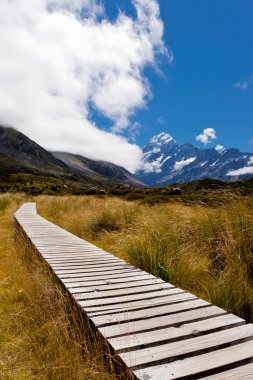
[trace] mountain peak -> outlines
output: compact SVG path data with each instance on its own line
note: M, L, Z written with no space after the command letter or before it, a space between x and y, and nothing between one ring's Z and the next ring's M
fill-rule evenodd
M152 186L157 185L164 185L172 183L178 183L205 178L213 178L225 180L231 180L241 178L249 177L253 175L253 164L251 160L252 154L248 153L243 153L234 148L226 149L221 146L214 148L205 149L199 148L189 143L179 144L175 141L171 135L163 132L151 138L143 148L144 164L143 168L138 174L138 178Z
M157 135L153 136L148 142L149 144L153 144L157 145L166 144L172 141L176 142L175 141L174 139L170 134L163 132L162 132Z

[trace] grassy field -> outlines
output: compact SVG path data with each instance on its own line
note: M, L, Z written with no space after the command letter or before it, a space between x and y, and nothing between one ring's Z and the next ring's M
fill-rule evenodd
M178 202L175 198L169 202L154 204L140 200L131 201L121 198L106 196L40 196L33 199L37 202L39 213L60 226L145 270L158 276L213 303L239 315L250 321L252 319L253 305L253 196L243 197L237 194L222 202L204 202ZM4 380L49 380L114 379L115 375L106 368L101 356L101 348L89 334L80 336L79 332L80 318L74 313L60 289L49 273L13 228L12 214L19 204L29 199L26 195L0 195L0 229L1 233L0 248L0 378Z
M252 317L253 307L253 197L238 197L226 202L221 206L211 207L203 205L187 205L177 202L164 203L152 205L137 201L128 201L114 197L82 197L70 196L58 198L41 196L38 200L38 210L45 217L73 233L126 260L131 263L211 302L243 317L250 321Z

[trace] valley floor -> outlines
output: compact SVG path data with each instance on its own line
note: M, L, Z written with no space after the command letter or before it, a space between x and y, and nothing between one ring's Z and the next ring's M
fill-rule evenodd
M218 206L206 206L202 204L185 204L177 201L152 205L137 200L129 201L119 198L100 195L101 196L40 196L32 199L37 202L39 214L79 236L149 272L161 277L166 280L250 321L253 313L253 196L232 199ZM57 379L86 380L101 379L114 379L100 360L100 348L90 344L88 337L79 336L75 320L71 314L59 288L54 282L47 270L36 260L36 256L27 256L27 248L23 250L24 243L14 232L12 214L19 204L31 199L24 195L0 195L0 261L0 378L4 380Z

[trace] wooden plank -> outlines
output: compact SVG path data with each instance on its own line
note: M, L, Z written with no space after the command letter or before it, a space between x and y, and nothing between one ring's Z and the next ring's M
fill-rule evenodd
M57 254L57 255L52 252L50 253L46 253L40 252L46 260L50 260L51 259L60 261L61 260L67 260L75 258L76 259L83 259L89 261L93 259L94 259L94 261L114 259L116 258L111 255L106 255L99 253L94 252L91 256L91 253L87 254L87 252L82 250L77 250L79 251L67 252L61 251L61 253Z
M121 336L116 338L108 338L108 341L114 349L116 353L131 351L141 348L148 347L162 343L171 342L201 335L205 333L212 332L217 330L229 328L246 324L244 320L232 314L226 314L221 316L202 320L201 321L183 324L178 327L174 327L162 328L158 330L152 330L142 333L137 333L125 336Z
M112 315L116 313L123 313L126 317L126 312L129 316L129 312L138 311L142 310L146 315L147 309L149 309L166 306L168 304L174 303L178 303L197 299L196 296L186 293L175 288L172 288L168 295L157 298L149 298L142 300L137 300L129 302L121 303L117 303L113 304L113 303L106 305L101 305L89 307L86 308L86 313L91 316L95 317L97 316ZM158 313L162 311L157 310Z
M111 274L106 275L107 282L108 281L116 281L117 279L121 282L124 282L125 279L126 281L128 277L133 279L136 278L143 278L147 277L147 273L143 272L135 271L137 272L131 271L126 271L126 272L118 274ZM104 275L100 276L86 277L82 276L71 278L63 278L61 279L64 284L72 283L76 282L77 283L85 282L89 281L94 283L99 280L104 280L105 276Z
M253 363L249 363L251 364L242 365L234 369L233 369L220 373L200 379L201 380L252 380L253 378Z
M96 287L91 288L87 288L81 292L77 290L72 290L72 293L75 294L76 299L80 299L80 300L84 299L103 298L123 296L126 296L136 294L143 293L160 290L170 289L173 287L168 284L164 283L160 283L156 284L149 284L145 286L126 287L123 288L119 287L113 290L108 289L102 290L100 288Z
M39 251L43 258L50 263L50 260L54 260L60 262L65 260L65 262L71 261L72 259L77 260L83 259L84 263L86 260L88 263L92 261L91 260L95 263L101 261L101 260L109 262L116 259L110 256L107 256L103 257L100 253L98 254L94 253L92 259L92 256L82 251L79 251L79 253L75 252L61 252L61 254L59 254L55 255L54 252L44 253Z
M129 352L123 353L119 355L129 368L140 368L144 366L151 366L163 362L169 363L174 361L181 357L188 357L202 353L206 350L210 349L215 350L223 346L249 338L253 339L253 325L249 324L233 328L226 330L213 333L198 337L189 338L189 339L173 343L161 344L157 346L145 348Z
M73 251L68 250L64 251L65 250L59 250L56 254L53 250L49 250L46 252L40 250L40 252L43 256L45 259L49 258L54 258L57 260L66 259L75 257L76 258L80 257L88 259L92 259L92 256L94 259L98 258L96 259L102 258L106 260L108 258L113 258L113 256L108 254L104 254L100 252L92 252L83 250L79 249L81 250L71 250Z
M49 264L59 268L63 267L72 266L78 266L82 264L87 265L95 266L96 265L110 265L114 263L125 263L125 261L124 260L111 258L106 259L100 258L102 259L94 259L96 258L90 259L85 259L84 257L81 257L77 258L72 258L59 260L49 259L46 260Z
M82 261L80 262L70 262L66 264L54 264L50 263L50 265L54 270L55 271L63 271L67 270L68 271L77 270L82 269L80 270L93 269L101 269L101 267L109 269L109 268L116 267L128 266L129 268L129 265L124 262L113 261L107 262L106 261L101 263L101 262L96 263L96 262L91 263L89 262Z
M157 307L162 307L167 304L174 303L184 302L186 300L190 300L197 299L197 297L191 294L183 292L184 291L179 292L176 288L171 288L171 291L165 296L157 297L153 297L149 298L147 294L152 293L157 290L151 290L148 292L135 292L126 294L122 293L121 297L132 297L135 299L131 301L118 302L118 300L114 301L117 296L107 297L99 297L99 294L94 296L93 297L93 293L87 293L87 297L85 297L85 300L79 298L79 294L73 293L74 297L78 300L78 302L94 300L99 304L97 305L87 306L86 312L95 316L104 316L108 314L108 310L110 311L109 314L121 313L126 312L142 309L142 310L156 306ZM101 304L104 300L106 301L105 305ZM139 300L139 295L141 297ZM146 297L143 295L146 294Z
M117 278L97 279L91 278L87 280L78 281L74 282L68 282L67 285L71 292L73 287L74 288L79 287L85 286L83 287L89 286L106 285L104 286L110 285L114 287L118 285L122 287L122 284L126 286L129 283L136 283L138 287L138 282L141 281L153 281L158 280L159 282L159 279L151 275L141 273L140 275L136 276L127 276L123 277L121 276Z
M81 293L91 291L97 291L101 292L106 291L112 291L126 289L141 289L146 286L148 286L154 284L164 284L163 280L157 279L149 279L145 280L129 281L126 282L113 284L105 282L107 281L96 282L96 284L85 283L81 286L67 287L70 289L71 287L71 293L75 294L77 293Z
M126 309L123 313L110 314L104 315L95 316L95 318L91 313L90 317L96 326L102 326L121 323L121 322L125 323L128 321L136 321L140 320L143 321L163 315L167 315L168 321L170 321L170 317L180 313L181 311L194 310L196 315L196 309L198 308L207 306L209 304L204 301L194 298L190 295L191 296L187 295L183 297L175 297L171 300L172 304L167 304L163 306L158 305L154 304L153 307L148 308L144 310L142 309L135 310L131 310L131 305L129 305L129 310Z
M188 358L171 363L147 368L134 371L134 373L139 380L171 380L189 377L199 375L208 371L220 368L220 372L222 372L222 367L244 361L253 357L253 341L249 342L243 343L209 353Z
M97 273L95 274L104 273L114 272L116 273L120 271L128 269L129 270L135 270L135 267L132 266L128 264L124 264L120 263L119 265L112 265L104 267L105 266L96 267L92 267L82 266L79 268L65 269L61 270L57 268L55 269L52 265L52 267L54 271L57 275L58 276L77 274L83 273L84 275L88 274Z
M116 263L127 264L124 260L115 258L102 258L96 257L96 255L95 254L93 258L85 258L85 255L84 255L80 257L75 257L75 254L73 257L60 259L55 259L51 258L47 259L47 262L56 267L63 267L64 269L69 266L69 267L74 266L87 265L85 266L94 265L108 265Z
M34 242L31 238L32 243L36 246L38 250L45 253L49 251L52 252L54 252L57 256L57 254L61 254L63 252L75 252L81 250L88 252L90 250L89 249L81 245L80 246L76 245L70 243L69 245L65 244L66 245L61 244L57 244L52 242L51 244L43 245L36 244L36 242ZM91 254L92 253L101 252L100 250L90 249Z
M99 277L105 278L103 277L110 278L111 275L113 279L116 275L122 276L129 273L133 275L135 273L140 273L140 270L130 268L132 269L126 269L116 270L111 272L109 271L99 272L87 273L83 274L78 273L68 274L58 274L58 277L63 280L64 279L72 279L72 282L74 278L80 278L81 275L84 280L87 278L92 277L100 278Z
M164 305L165 304L177 303L186 301L195 300L198 298L189 293L186 293L181 290L181 293L178 289L174 288L169 292L162 294L158 297L153 295L154 292L146 293L136 294L128 296L105 298L92 300L80 300L77 298L80 305L86 308L86 312L94 317L97 316L108 315L108 310L111 315L117 313L124 313L141 309L143 310L151 307ZM119 298L123 298L121 302ZM77 294L75 297L79 295Z
M211 306L192 311L192 310L170 315L169 318L167 315L158 317L156 316L153 318L142 320L141 323L139 321L120 323L111 326L99 327L99 331L106 337L114 337L122 335L127 335L132 333L143 332L150 330L158 329L162 327L179 326L187 322L194 321L202 320L213 316L218 316L226 313L225 311L215 306Z

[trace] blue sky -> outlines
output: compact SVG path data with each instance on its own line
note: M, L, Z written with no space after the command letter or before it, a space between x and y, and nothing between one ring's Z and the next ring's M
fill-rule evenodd
M174 52L174 63L170 66L163 57L159 65L163 75L159 75L150 68L144 70L152 86L153 97L144 109L136 113L132 120L141 123L141 128L135 142L141 145L145 144L148 138L162 130L169 132L179 143L190 142L203 146L200 142L196 142L195 136L207 128L215 129L218 139L207 145L209 147L219 144L229 147L236 147L242 150L251 152L253 148L253 118L253 84L246 89L235 88L235 83L248 81L253 72L253 0L159 0L161 17L165 27L164 38L168 47ZM129 0L106 0L106 10L109 17L114 18L119 8L125 12L134 15L134 10ZM98 123L110 123L103 119L95 118Z
M64 151L99 160L111 161L134 172L143 166L143 154L141 148L149 138L163 131L171 134L179 143L190 142L203 147L236 147L243 151L253 152L253 101L253 0L25 0L0 0L0 124L16 128L45 148L54 151ZM203 134L204 129L208 131L210 144L203 144L207 139L207 134L196 141L196 136Z

